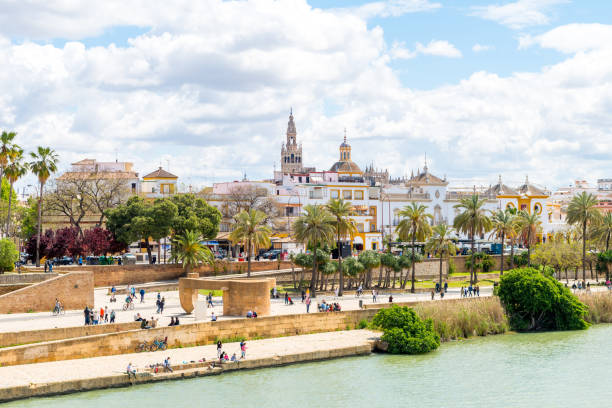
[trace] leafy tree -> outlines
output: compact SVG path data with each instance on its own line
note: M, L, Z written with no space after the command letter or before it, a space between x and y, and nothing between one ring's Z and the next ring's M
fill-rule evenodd
M330 200L326 207L335 219L333 223L336 233L336 241L338 252L338 256L339 270L342 270L342 261L341 238L348 236L352 237L357 231L354 221L349 217L353 207L350 202L346 202L342 198ZM341 272L340 274L338 297L343 295L344 282L343 274Z
M601 246L603 246L604 250L607 251L610 249L610 243L612 236L612 212L608 212L602 216L600 221L593 229L593 233L594 237L598 240Z
M38 203L36 199L30 196L27 200L26 205L22 207L17 207L16 211L20 213L21 222L20 223L20 237L25 240L29 240L29 238L37 234L38 214Z
M212 264L214 261L214 257L209 248L201 244L201 238L198 232L188 230L183 234L176 237L174 241L174 248L172 256L176 258L176 260L182 262L185 273L190 273L193 268L198 266L199 263Z
M606 281L610 280L610 265L612 265L612 250L608 250L598 254L598 263L604 268L606 275Z
M364 282L364 287L369 288L371 287L371 281L372 279L371 274L372 269L380 265L380 255L375 251L371 250L367 250L361 252L358 257L359 262L363 265L365 272L363 280Z
M29 164L29 167L33 174L37 176L40 187L38 206L38 218L36 256L36 266L40 267L40 247L41 231L42 209L42 202L44 186L51 174L55 173L57 169L58 156L52 148L38 146L37 151L35 152L30 152L32 160Z
M440 344L440 337L434 328L432 319L422 320L414 310L405 306L401 307L394 305L390 308L383 308L373 317L373 325L383 329L382 341L388 344L387 352L394 354L420 354L429 352L438 348Z
M477 253L471 254L467 257L465 262L466 266L474 270L475 276L475 281L477 281L477 277L476 273L479 271L488 272L490 268L494 263L490 255L483 252L475 252Z
M176 205L178 213L172 222L172 229L174 234L183 236L186 231L191 231L199 233L203 240L213 239L217 236L221 219L221 213L214 207L210 205L202 198L198 198L193 194L182 194L172 196L170 200Z
M6 228L7 236L10 232L11 213L12 199L14 194L13 189L14 183L26 174L29 169L28 165L24 161L23 150L17 147L15 147L10 157L10 163L5 167L4 173L10 185L8 206Z
M106 212L108 230L111 231L118 241L126 245L136 241L143 241L149 257L149 262L153 263L149 239L159 240L169 235L172 222L177 214L177 207L171 201L164 199L160 199L156 200L152 203L146 201L139 197L135 196L129 199L126 203L118 206Z
M412 253L407 255L403 255L397 258L398 260L398 266L400 274L400 284L402 288L406 288L405 287L408 277L407 273L405 278L402 277L402 271L411 267L414 263L422 261L423 257L421 254L412 252ZM393 285L395 288L395 282Z
M439 283L441 289L442 287L443 261L444 259L456 254L457 249L451 236L453 233L453 228L444 223L442 223L433 228L433 235L427 243L425 249L439 257Z
M306 205L304 208L304 215L300 216L293 224L294 232L296 239L300 242L305 243L313 248L314 258L317 259L317 250L319 246L332 243L334 238L334 225L335 219L324 206L316 205ZM317 266L318 262L314 262L313 267L313 271L310 286L311 295L315 297L316 286L317 282Z
M458 231L468 235L471 241L471 254L475 253L475 238L477 234L483 234L491 230L492 226L491 219L486 215L484 207L486 199L479 199L478 193L471 196L462 198L459 203L453 207L462 211L454 220L454 228ZM470 284L476 283L473 263L470 272Z
M79 240L79 233L77 229L73 227L66 227L54 231L53 238L52 242L48 243L48 249L47 256L50 258L56 258L62 257L67 255L69 251L69 248L74 247L74 242Z
M16 146L14 145L13 141L17 135L15 132L11 132L3 131L0 137L0 179L4 178L4 172L10 160L11 155L13 154Z
M501 301L509 317L511 327L515 330L522 331L545 330L574 330L587 328L588 324L584 319L588 308L572 294L569 289L552 277L545 275L533 268L512 269L501 278L498 293Z
M412 203L404 207L404 209L399 212L399 216L402 218L396 229L400 240L405 241L412 240L412 253L413 259L415 254L416 240L425 241L431 234L431 228L429 221L433 219L432 215L425 212L427 207L412 201ZM412 266L411 293L415 293L415 266L413 262Z
M266 214L256 209L251 209L247 211L245 209L235 216L236 225L234 229L229 236L231 241L235 243L240 242L246 247L247 253L247 276L250 277L251 271L251 264L252 252L262 248L268 248L270 244L271 229L266 225Z
M504 269L504 252L505 240L514 233L516 226L516 217L509 210L498 210L492 214L491 220L492 222L492 234L500 239L501 245L501 255L500 276L503 275Z
M587 228L591 225L597 225L601 219L601 213L597 207L598 201L595 195L583 192L578 195L573 197L568 206L567 211L567 220L568 224L580 224L582 231L582 258L583 280L584 282L586 279L586 252Z
M126 249L126 244L117 241L115 237L111 231L98 227L97 227L83 231L82 245L85 253L92 254L96 256L104 255L108 253L115 253L120 252Z
M364 265L359 262L358 258L351 257L346 259L342 266L342 273L346 274L350 279L350 281L354 280L365 270ZM349 281L349 288L351 285Z
M527 265L531 267L531 250L533 244L537 243L537 235L541 230L541 222L538 214L531 214L524 210L519 212L518 221L523 238L523 242L524 241L527 247Z
M1 273L13 271L15 263L19 260L19 253L15 245L12 240L6 239L0 239L0 271Z

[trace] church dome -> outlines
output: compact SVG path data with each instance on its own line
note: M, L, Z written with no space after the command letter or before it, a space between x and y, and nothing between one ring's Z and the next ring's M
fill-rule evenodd
M335 163L334 164L331 168L330 171L335 172L344 172L357 173L361 173L361 170L357 164L350 160L346 160L348 161L339 161Z

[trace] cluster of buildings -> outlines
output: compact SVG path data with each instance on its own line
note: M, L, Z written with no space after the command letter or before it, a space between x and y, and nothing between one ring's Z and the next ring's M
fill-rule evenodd
M358 231L350 243L355 251L381 249L384 238L396 239L395 228L400 220L399 212L407 205L414 202L424 205L432 216L431 225L443 223L452 224L459 211L455 206L464 197L476 193L486 200L485 209L492 211L511 207L539 215L543 231L537 238L543 242L555 232L566 228L564 211L571 197L582 191L594 193L600 200L602 209L612 211L612 179L600 179L596 188L583 181L577 181L574 186L553 192L547 191L531 182L527 176L521 185L507 185L500 174L494 185L465 187L451 185L445 176L439 177L431 172L426 162L408 177L391 178L388 170L368 165L363 169L352 160L352 148L345 133L339 145L337 159L327 170L306 166L294 119L292 112L287 123L286 139L280 150L280 170L275 170L272 179L256 181L246 180L217 183L197 193L222 212L223 218L218 236L207 243L215 248L228 250L231 246L229 239L234 215L242 209L260 207L268 212L275 231L273 242L276 248L291 251L300 247L291 237L291 225L306 204L326 204L330 199L341 198L351 202L354 208L353 219ZM141 177L134 171L131 162L98 162L92 158L72 164L72 169L59 177L58 182L80 177L122 180L126 194L154 198L178 194L177 184L178 178L161 167ZM481 235L480 240L489 239Z

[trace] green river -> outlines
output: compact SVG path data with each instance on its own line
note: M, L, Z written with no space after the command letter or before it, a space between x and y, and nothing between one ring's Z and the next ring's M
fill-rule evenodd
M5 407L85 408L217 407L496 407L567 407L612 406L612 399L608 390L612 381L612 325L598 325L586 331L527 334L509 334L443 344L438 351L422 356L373 355L282 367L238 372L216 376L144 385L128 388L90 392L49 398L18 401L6 404Z

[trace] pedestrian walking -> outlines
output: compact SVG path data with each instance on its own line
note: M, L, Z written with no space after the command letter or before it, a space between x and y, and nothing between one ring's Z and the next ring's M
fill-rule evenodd
M213 293L211 292L209 292L209 295L207 297L207 302L208 300L207 307L211 307L214 308L214 305L212 301L213 297Z
M288 292L285 292L284 298L284 302L287 306L288 302L289 304L288 299Z
M303 304L306 298L306 294L304 290L302 288L301 295L301 301Z
M468 296L471 297L472 297L473 293L473 288L471 284L470 284L468 288Z
M115 321L116 315L114 310L112 310L110 314L110 323L114 323Z
M220 358L222 353L222 344L221 340L218 340L217 345L217 358ZM241 343L242 345L242 342Z
M144 288L141 288L139 292L140 294L141 299L140 303L144 303L144 298L145 292Z
M478 284L476 287L476 293L479 298L480 295L480 289Z
M48 267L48 261L49 260L45 261L44 266L44 272L47 273Z
M96 325L98 325L99 318L99 314L97 310L94 310L93 320L93 324Z
M103 307L101 307L100 309L100 313L99 315L101 324L104 320L104 315L105 311Z
M84 315L85 325L89 325L90 323L90 311L87 305L84 310Z
M311 298L309 297L307 297L305 301L306 305L306 309L307 313L309 313L309 309L311 302Z
M431 293L431 300L434 300L435 294L434 290L432 290Z
M240 343L241 355L241 359L247 358L246 357L246 343L245 341L241 341Z
M377 293L375 289L372 290L373 303L376 303L377 299Z
M107 307L106 305L104 311L105 323L108 323L109 319L108 305Z
M165 304L165 297L162 297L160 304L160 313L163 313L164 308Z

